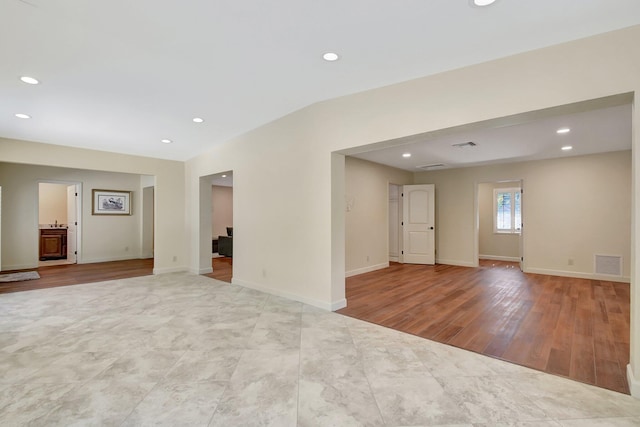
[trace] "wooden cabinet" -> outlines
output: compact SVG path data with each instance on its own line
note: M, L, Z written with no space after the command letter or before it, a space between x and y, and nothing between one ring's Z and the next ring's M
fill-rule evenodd
M67 255L67 229L40 229L40 260L66 259Z

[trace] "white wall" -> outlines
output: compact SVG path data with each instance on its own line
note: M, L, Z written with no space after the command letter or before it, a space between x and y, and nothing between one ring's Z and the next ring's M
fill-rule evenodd
M156 211L154 229L155 242L154 263L154 272L158 273L183 270L187 268L184 195L185 191L184 163L104 152L0 138L0 161L25 165L45 165L89 171L105 171L155 176L155 201ZM34 203L31 208L27 208L21 212L19 218L9 219L3 214L2 225L3 267L27 262L31 267L33 263L33 248L23 247L21 241L35 239L32 234L38 231L30 225L37 222L38 213ZM105 257L120 256L120 252L110 249L103 250L99 247L101 243L84 236L83 241L89 245L82 250L88 251L88 260L98 260ZM11 196L12 202L31 203L37 198L27 187L24 192L17 191ZM19 254L11 255L15 261L9 261L8 249L16 241L20 247ZM17 182L12 173L5 173L0 180L0 186L4 187L7 180ZM127 183L109 180L107 185L100 188L121 189L115 185ZM19 236L9 237L5 234L14 229L21 229ZM82 173L64 179L81 182ZM91 198L86 196L87 186L83 186L84 198L90 204ZM116 222L116 234L120 233L122 223ZM100 221L100 228L113 224ZM96 225L90 221L84 226L93 227ZM139 202L140 197L134 197L134 205ZM7 211L7 196L3 209ZM119 240L118 247L126 247ZM130 251L136 250L130 244ZM38 175L37 179L47 178ZM139 211L136 204L134 212ZM140 232L135 237L139 240ZM26 177L31 180L37 177ZM135 189L141 188L139 183Z
M493 120L502 124L518 119L517 115L617 94L632 93L640 89L640 53L636 45L640 35L640 26L538 50L315 104L231 140L187 162L187 202L192 270L198 270L205 261L199 254L209 251L210 229L201 234L199 225L200 205L199 177L234 170L234 226L238 231L234 239L234 281L284 295L334 309L344 301L344 234L340 237L346 219L336 213L344 209L344 176L339 170L342 154L352 154L359 147L374 144L381 146L401 143L400 138ZM640 373L640 328L632 328L632 371ZM452 237L467 238L475 224L466 217L453 211L452 216L461 218L459 233ZM632 287L632 324L639 324L640 298ZM466 248L462 253L449 252L458 259L472 260L475 252ZM640 265L640 259L632 256L634 273ZM634 127L634 144L639 139L640 127ZM640 230L634 214L633 235ZM287 192L274 183L287 182ZM635 124L640 119L637 109L633 112ZM634 195L640 198L640 186L635 186ZM640 150L634 150L634 158L640 161ZM473 194L473 186L461 195ZM634 213L640 212L634 205Z
M480 259L499 259L515 261L520 259L519 251L520 252L519 244L520 234L494 233L494 188L505 188L520 187L520 182L502 183L480 183L478 187L479 238L479 255Z
M39 224L55 224L57 220L58 224L67 224L67 185L65 184L39 183Z
M346 277L389 266L389 255L388 236L389 231L388 208L389 201L388 192L389 183L401 185L413 183L413 174L406 171L347 156L345 162L345 177L346 199L347 206L345 210L346 232L345 240L346 260Z
M233 187L219 186L213 185L211 189L212 193L212 204L211 208L212 224L212 239L216 239L220 236L226 236L227 234L226 227L233 227Z
M530 272L594 278L594 254L623 256L623 277L615 280L629 281L631 257L631 151L611 153L508 164L418 173L415 178L417 183L432 183L436 185L436 205L438 226L436 239L438 258L451 264L473 265L475 261L474 190L476 183L507 178L523 178L524 270ZM569 259L573 259L573 265L569 265Z

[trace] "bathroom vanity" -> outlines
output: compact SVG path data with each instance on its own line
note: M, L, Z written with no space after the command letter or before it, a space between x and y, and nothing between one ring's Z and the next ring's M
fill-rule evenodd
M39 256L41 261L50 260L67 259L67 227L52 227L50 228L40 228L40 249Z

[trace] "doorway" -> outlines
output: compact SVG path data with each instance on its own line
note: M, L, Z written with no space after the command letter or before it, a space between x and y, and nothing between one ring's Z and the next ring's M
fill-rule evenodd
M199 273L215 279L231 283L233 275L233 258L237 248L234 244L233 204L233 171L228 171L200 178L200 233L203 240L200 247L201 251Z
M39 182L38 193L38 263L39 267L69 264L77 264L80 252L79 240L81 215L81 183L67 182L43 181Z
M475 209L476 225L476 245L477 261L486 260L516 262L520 264L520 269L523 270L523 230L522 226L523 184L522 180L500 180L496 181L478 183L476 187L476 204Z
M401 244L401 239L400 226L402 215L402 204L400 203L401 185L389 184L388 194L389 194L388 214L389 222L389 237L388 235L389 259L390 262L400 262Z

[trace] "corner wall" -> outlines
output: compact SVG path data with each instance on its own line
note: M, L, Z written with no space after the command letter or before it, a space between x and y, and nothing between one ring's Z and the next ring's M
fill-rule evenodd
M344 227L344 217L334 214L345 196L331 194L344 188L344 178L332 168L333 153L348 155L369 145L377 146L402 143L400 138L506 117L504 124L514 115L620 94L632 94L640 90L640 53L636 45L640 35L640 25L625 29L385 87L314 104L227 142L187 162L187 221L191 238L190 259L197 265L201 241L211 235L201 235L198 225L199 205L199 177L234 169L234 250L238 247L238 256L234 258L234 277L240 283L327 307L344 297L344 263L335 258L339 251L337 235ZM640 261L632 256L632 293L631 372L640 377L640 332L638 312L640 305L635 276ZM462 236L470 235L474 227L473 222L460 222ZM634 249L640 242L636 238L640 225L635 219L640 212L634 207ZM465 249L458 257L468 260L474 257L473 251ZM636 123L634 130L634 148L640 138L640 131ZM638 123L640 113L635 109L633 120ZM640 198L640 190L636 184L633 195ZM286 192L279 184L287 182ZM634 171L633 182L639 179Z
M346 262L346 277L386 267L389 265L388 237L389 233L388 204L389 206L388 184L404 185L413 183L413 174L410 172L347 156L345 160L346 216L345 224L346 230L345 242Z

